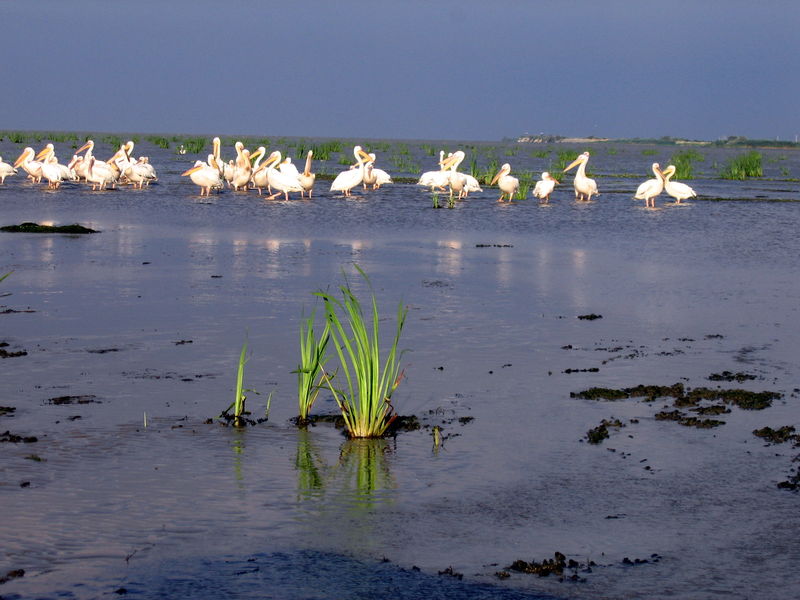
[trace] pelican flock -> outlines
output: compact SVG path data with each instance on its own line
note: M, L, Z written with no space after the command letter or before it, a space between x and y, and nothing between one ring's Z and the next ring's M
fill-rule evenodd
M260 196L267 189L266 200L281 197L286 200L297 193L301 199L311 199L317 176L313 171L314 150L308 150L297 156L305 158L303 171L277 149L270 152L263 145L252 151L240 140L233 144L234 158L224 159L221 139L215 136L211 141L212 151L205 160L197 160L181 173L197 186L202 197L221 192L227 187L244 194L254 189ZM13 164L0 160L0 185L23 172L30 183L44 185L53 190L87 183L94 192L125 185L141 189L159 180L156 171L148 156L134 156L134 141L127 141L102 158L95 155L97 147L93 139L86 139L85 143L76 150L67 164L59 162L54 144L47 142L38 153L32 146L25 147ZM459 170L467 156L463 149L449 153L439 149L437 168L421 174L415 184L429 188L432 193L449 192L451 199L464 200L472 193L483 192L478 179L472 174ZM375 152L367 152L358 144L352 147L354 163L331 179L329 195L349 197L356 193L367 194L393 182L392 175L376 166L378 158ZM677 169L673 164L662 171L657 162L651 165L654 176L638 186L634 198L645 201L645 207L654 208L657 196L666 191L678 204L698 195L688 184L672 181ZM521 175L522 179L511 175L511 164L505 162L489 183L500 191L498 201L511 200L519 193L527 194L528 185L534 185L534 174L528 171ZM589 202L599 194L596 181L586 175L590 152L579 154L562 172L567 173L576 167L573 182L575 200L580 203ZM542 205L548 204L559 182L549 171L542 171L532 190L532 196L539 199ZM472 168L474 175L476 160L472 158Z

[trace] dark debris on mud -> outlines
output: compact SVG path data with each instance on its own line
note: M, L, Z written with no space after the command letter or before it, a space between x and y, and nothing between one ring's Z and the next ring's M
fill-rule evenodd
M102 403L93 395L68 395L64 396L54 397L47 400L45 404L56 405L64 405L83 404Z
M341 414L329 414L325 415L311 415L305 419L299 417L293 417L290 421L297 427L303 429L310 427L315 427L320 424L327 424L332 425L346 434L344 419ZM386 438L391 437L395 437L400 433L414 431L421 429L422 425L418 417L411 415L397 415L393 420L382 437Z
M25 356L28 354L26 350L14 351L9 351L5 349L9 347L9 342L0 342L0 358L11 358Z
M42 225L31 222L25 222L18 225L12 225L0 227L0 231L16 233L49 233L72 234L85 234L98 233L98 231L76 224L60 226L50 225Z
M752 434L766 441L768 445L792 442L794 448L800 448L800 434L795 433L796 429L793 425L786 425L775 429L767 426L753 431ZM789 474L787 480L779 482L777 488L796 492L800 491L800 466L796 466ZM800 462L800 454L793 459L794 464Z

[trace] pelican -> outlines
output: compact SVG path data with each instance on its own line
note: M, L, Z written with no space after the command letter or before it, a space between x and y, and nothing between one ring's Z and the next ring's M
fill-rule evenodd
M17 169L10 164L3 162L1 155L0 157L0 184L4 183L5 178L9 176L17 173Z
M373 153L369 153L370 161L365 164L364 189L367 189L367 185L371 185L373 190L379 189L381 185L393 183L390 175L384 170L373 167L376 160L376 155ZM366 169L367 165L371 165L369 179L367 176Z
M343 191L346 197L350 197L352 188L357 186L363 181L364 167L365 163L370 161L369 155L362 150L361 146L357 145L352 149L357 162L357 167L339 173L332 183L330 189L332 191Z
M440 191L444 191L444 187L449 184L449 173L442 168L444 161L444 151L440 151L439 156L439 163L440 169L437 171L432 171L424 172L420 177L416 185L430 186L432 193L436 188Z
M93 155L88 159L87 178L87 182L92 183L92 190L104 190L108 184L115 185L118 177L115 170L110 167L106 162L97 160Z
M261 160L266 152L266 148L261 145L253 155L256 159L252 167L251 183L257 190L260 196L263 188L269 188L269 184L267 176L267 167L269 166L267 163L261 164Z
M464 175L466 179L465 193L464 196L468 196L469 193L474 192L478 192L482 191L482 190L477 179L471 175L465 173Z
M250 161L250 151L246 149L242 148L236 161L234 173L231 184L235 191L239 191L241 189L247 191L248 185L252 175L252 165Z
M459 200L466 196L467 192L467 178L465 174L458 172L458 168L465 157L465 152L458 150L446 159L444 161L442 166L448 174L448 181L450 189L450 198L452 198L454 191L458 193Z
M506 162L492 180L490 185L497 183L501 191L501 194L498 201L502 201L505 194L508 194L510 202L519 188L519 180L516 178L510 175L511 165Z
M140 156L138 159L136 164L141 171L145 177L145 184L148 185L153 182L158 180L157 174L155 169L149 161L149 157L144 156Z
M308 150L304 171L299 175L298 179L301 186L305 192L308 192L308 197L311 198L312 193L315 180L315 174L311 172L311 163L313 155L313 150ZM303 197L303 192L301 192L301 197Z
M113 161L124 177L130 183L136 188L142 189L145 183L149 183L150 171L141 163L132 161L128 153L127 147L124 147L124 152Z
M664 176L658 163L653 163L652 168L655 178L646 181L639 185L634 198L640 200L645 200L645 206L655 208L655 198L660 195L664 188Z
M599 195L595 180L587 177L585 173L585 168L590 156L589 152L584 152L573 161L569 166L565 168L563 172L567 172L577 165L579 165L574 178L574 186L576 199L581 201L586 200L587 202L591 200L592 195Z
M543 172L541 176L541 180L536 183L533 192L533 196L541 199L543 204L549 203L549 195L553 192L555 185L559 185L559 182L547 172Z
M288 202L288 192L302 192L304 191L299 182L297 177L283 172L277 169L274 165L282 163L282 156L280 151L273 151L265 162L265 166L267 173L267 180L270 188L274 188L279 190L266 198L273 199L283 193Z
M663 172L664 180L664 187L667 193L676 200L676 204L680 204L683 200L697 196L696 192L689 186L683 183L670 181L670 179L674 174L677 168L673 165L669 165Z
M233 178L234 170L234 165L232 161L225 163L221 158L221 141L219 137L214 137L212 141L213 150L212 150L215 161L219 168L221 174L229 186ZM238 153L239 145L237 147L237 155ZM241 141L236 143L241 145Z
M35 152L32 147L26 147L13 165L14 168L21 166L28 174L28 178L37 183L41 181L42 175L42 163L36 160L34 160Z
M95 144L93 140L89 139L86 143L77 150L75 154L77 155L86 150L83 156L83 163L77 163L75 166L76 173L81 177L89 181L88 171L90 160L93 156L93 152ZM110 169L112 168L104 161L97 160L94 164L96 169Z
M73 179L71 170L63 165L59 164L55 155L54 147L52 143L48 143L39 153L36 157L37 161L41 160L41 172L43 177L48 180L48 188L53 189L57 189L66 175L66 179Z
M220 170L212 153L208 158L208 163L204 163L199 160L195 162L194 166L181 174L181 176L189 176L193 183L200 187L200 195L210 196L212 188L220 189L223 185L223 179L220 173Z

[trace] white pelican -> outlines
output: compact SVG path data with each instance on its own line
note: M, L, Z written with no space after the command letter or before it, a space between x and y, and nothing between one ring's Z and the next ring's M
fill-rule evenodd
M220 189L224 184L220 171L212 153L208 158L208 163L204 163L199 160L195 162L194 166L181 174L181 176L189 176L192 181L201 188L200 195L205 195L210 196L212 188Z
M385 170L373 167L377 156L373 153L369 153L370 160L365 165L365 173L363 183L366 190L368 185L371 185L373 190L379 189L381 185L393 183L390 175ZM369 178L366 170L367 166L370 166L369 173Z
M157 174L155 169L149 161L149 157L145 156L140 156L135 164L139 166L138 167L145 176L145 184L148 185L152 182L158 180Z
M75 179L74 175L68 167L59 164L55 155L54 147L52 143L48 143L42 151L36 156L36 160L41 160L41 168L42 176L48 180L48 187L51 189L57 189L64 178L71 179Z
M242 148L236 161L236 163L233 177L231 181L231 185L235 191L242 190L246 192L252 175L252 165L250 159L250 151L246 149Z
M232 160L226 163L221 159L221 141L219 137L214 137L212 141L213 150L212 150L216 165L217 164L222 176L230 187L230 185L234 174L234 164ZM239 146L237 146L237 153L238 155ZM236 143L241 145L241 141Z
M118 176L115 170L110 167L106 162L97 160L93 155L88 159L87 182L92 183L92 190L104 190L110 183L113 187L116 183Z
M589 152L584 152L573 161L569 166L565 168L563 172L567 172L575 166L579 165L574 178L575 199L590 201L593 195L599 195L595 180L586 176L585 172L585 168L590 156Z
M465 197L472 192L478 192L482 191L478 181L474 176L465 173L464 175L466 179L465 193Z
M683 183L670 181L670 179L674 174L677 168L673 165L669 165L663 172L664 180L664 185L666 192L676 200L676 204L680 204L683 200L697 196L696 192L689 186Z
M533 196L541 199L543 204L549 203L549 195L553 192L555 185L559 185L559 182L547 172L543 172L541 176L541 180L536 183L533 192Z
M292 177L299 178L299 172L296 166L292 162L291 157L285 157L278 166L279 171L283 174Z
M299 175L298 180L301 186L305 192L308 192L308 197L311 198L312 193L315 180L315 174L311 172L311 163L313 155L313 151L309 150L307 154L304 171ZM303 197L303 192L301 192L301 197Z
M14 163L14 168L21 166L28 174L28 178L37 183L41 181L42 175L42 163L36 160L34 160L35 152L32 147L26 147Z
M89 139L86 143L77 150L75 154L77 155L86 150L83 156L83 163L76 163L74 169L79 176L89 181L88 171L90 160L93 156L93 152L95 144L93 140ZM97 160L94 164L96 169L110 169L115 170L104 161Z
M266 148L261 145L253 155L256 159L252 167L251 183L257 190L260 196L263 188L269 188L269 184L267 176L267 163L261 164L261 160L266 152Z
M142 189L144 185L148 180L148 171L141 165L137 162L132 161L126 149L125 151L113 161L127 182L131 184L136 188Z
M440 191L444 191L444 187L449 184L449 174L442 166L444 162L444 151L440 151L439 156L439 163L440 169L437 171L432 171L424 172L420 177L416 185L430 186L433 192L436 188Z
M279 191L267 197L267 199L273 199L280 195L280 193L284 193L286 201L289 199L288 192L302 192L304 191L296 176L285 174L273 166L281 163L282 157L280 151L273 151L265 162L264 167L266 169L267 179L270 188L274 188Z
M450 189L450 198L452 198L454 191L458 193L459 200L466 196L467 192L467 178L465 174L458 172L458 168L465 157L465 152L458 150L446 159L444 161L442 166L448 174L448 181Z
M340 172L331 184L330 191L343 191L346 196L350 197L352 188L357 186L363 181L364 168L364 164L370 160L369 155L362 150L361 146L357 145L352 149L357 162L357 167Z
M510 175L511 167L509 163L504 163L500 170L491 181L490 185L497 183L501 191L501 194L498 201L502 201L505 194L508 194L510 202L519 188L519 180L516 178Z
M645 206L655 208L655 198L660 195L664 188L664 176L658 163L653 163L652 168L655 178L646 181L639 185L634 198L640 200L645 200Z
M5 178L9 176L17 173L17 169L10 164L3 162L2 157L0 157L0 184L4 183Z

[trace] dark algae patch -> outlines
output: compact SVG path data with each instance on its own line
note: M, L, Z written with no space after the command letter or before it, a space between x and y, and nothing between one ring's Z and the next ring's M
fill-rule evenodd
M90 404L91 403L100 403L94 395L76 395L72 396L63 396L51 398L46 401L47 404L54 405Z
M17 351L9 351L5 349L10 345L6 342L0 342L0 358L11 358L25 356L27 355L27 351L23 350Z
M8 232L31 233L50 233L73 234L85 234L98 233L98 231L76 224L59 226L49 225L42 225L31 222L27 222L17 225L12 225L0 227L0 231Z
M590 320L603 319L602 315L597 314L593 313L589 313L591 314L579 315L577 318L581 320Z
M757 379L757 376L742 372L734 373L726 370L721 373L710 374L707 378L711 381L724 381L728 382L735 381L739 383L749 380L753 380Z
M753 431L754 435L772 444L777 444L784 443L791 440L796 444L800 444L800 435L795 434L795 427L786 425L777 429L773 429L767 426Z
M588 431L586 437L589 443L594 444L600 444L605 439L609 439L609 433L608 428L612 427L618 430L619 429L626 426L619 419L609 420L603 419L600 425Z

